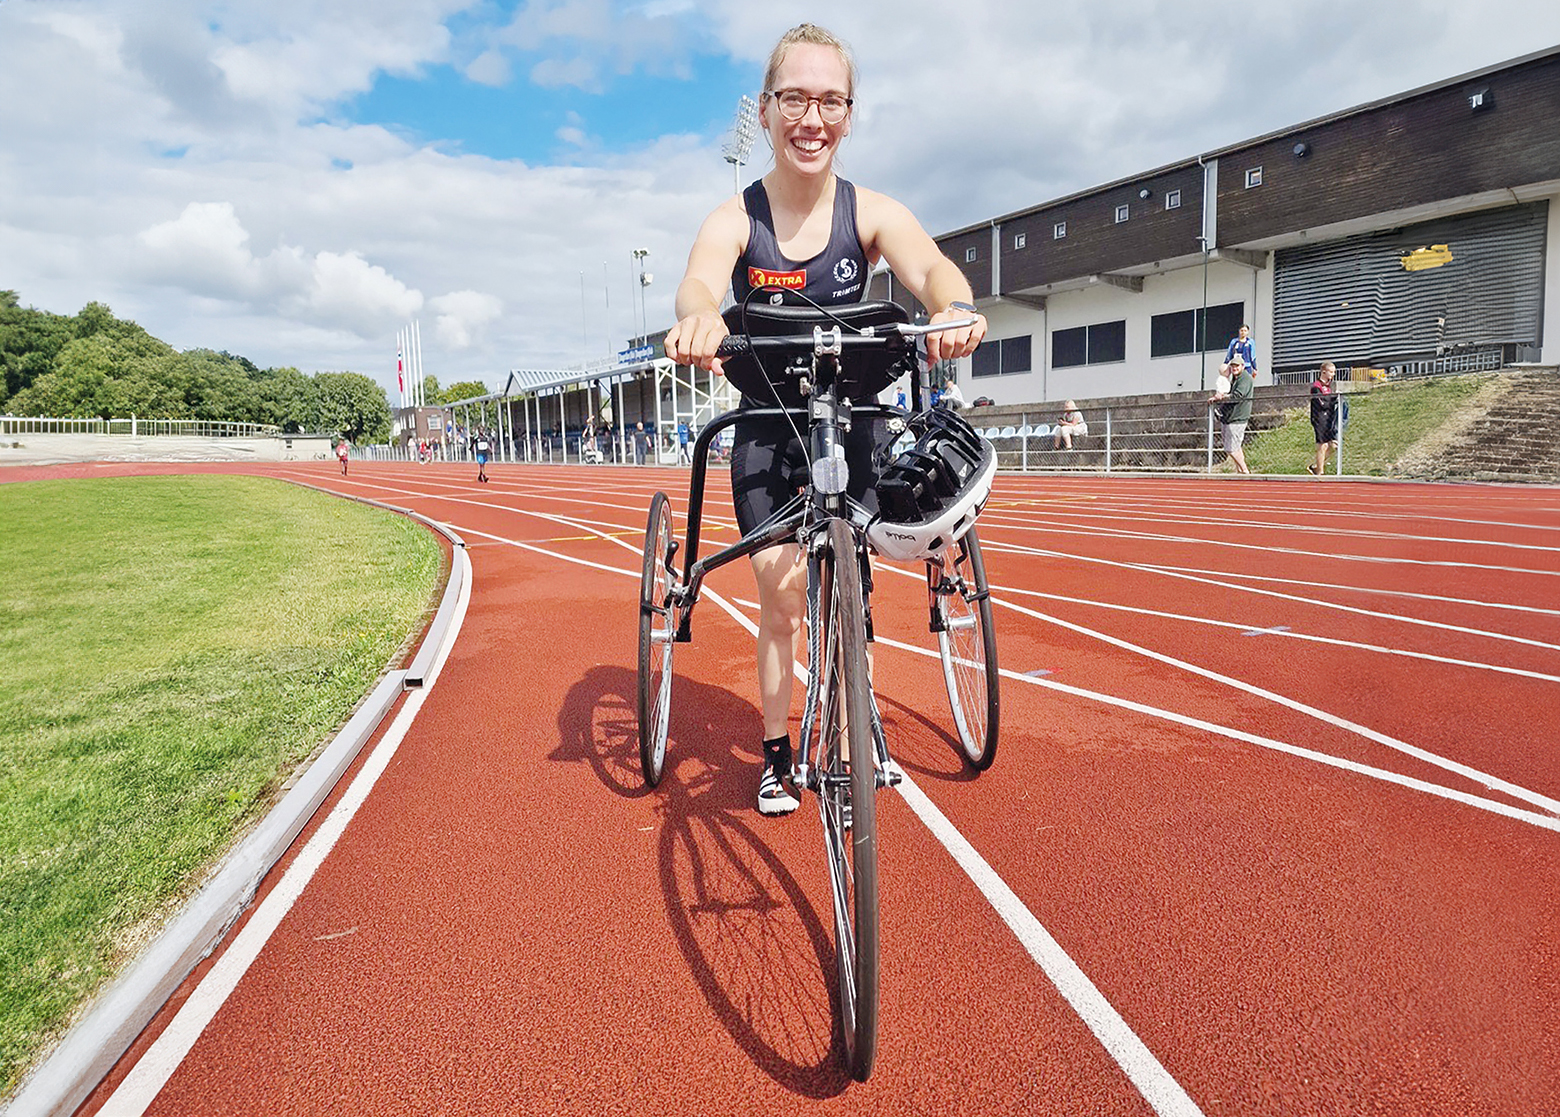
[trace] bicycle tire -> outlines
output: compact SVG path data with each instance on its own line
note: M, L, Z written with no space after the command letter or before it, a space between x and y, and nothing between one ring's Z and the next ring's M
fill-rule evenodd
M1000 682L996 640L984 560L976 529L972 527L939 563L930 564L929 574L934 583L933 598L940 658L957 733L964 756L976 771L988 770L995 758L999 734Z
M669 564L674 537L670 501L662 491L652 497L647 523L643 553L639 611L637 710L639 749L643 778L647 787L656 788L663 774L669 725L672 681L672 666L676 616L670 600L675 578Z
M879 1011L879 944L880 938L873 721L874 711L866 656L865 611L854 535L845 521L835 520L829 524L826 550L821 560L820 613L824 627L817 669L821 668L819 731L820 808L835 916L835 939L841 1033L851 1077L864 1082L870 1074L876 1055ZM853 821L848 830L842 822L847 788ZM847 783L841 745L846 745L850 761Z

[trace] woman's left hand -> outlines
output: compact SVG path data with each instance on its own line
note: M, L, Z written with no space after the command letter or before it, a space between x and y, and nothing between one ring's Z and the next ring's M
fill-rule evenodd
M927 335L927 357L930 364L969 355L982 341L987 331L988 325L985 315L952 308L935 313L928 322L934 325L944 322L957 321L974 318L972 325Z

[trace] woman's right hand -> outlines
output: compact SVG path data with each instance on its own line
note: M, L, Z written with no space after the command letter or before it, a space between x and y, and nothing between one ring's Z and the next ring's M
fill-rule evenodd
M721 360L715 356L720 344L729 334L725 321L718 312L708 311L691 314L683 318L669 331L665 340L665 351L668 357L678 364L692 365L721 373Z

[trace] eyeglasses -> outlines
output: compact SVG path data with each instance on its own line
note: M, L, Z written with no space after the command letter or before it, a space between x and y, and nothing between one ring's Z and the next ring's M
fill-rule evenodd
M797 89L771 91L765 95L775 100L784 119L793 123L802 120L806 115L811 105L816 102L819 107L819 116L824 123L832 125L841 123L853 105L853 99L836 93L830 93L817 97L808 95Z

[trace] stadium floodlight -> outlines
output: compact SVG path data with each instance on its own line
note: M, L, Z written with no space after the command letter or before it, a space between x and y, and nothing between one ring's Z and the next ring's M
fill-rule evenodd
M726 161L733 165L734 183L734 192L740 193L740 167L747 162L758 131L758 102L748 95L743 95L739 100L731 130L722 147L722 153Z

